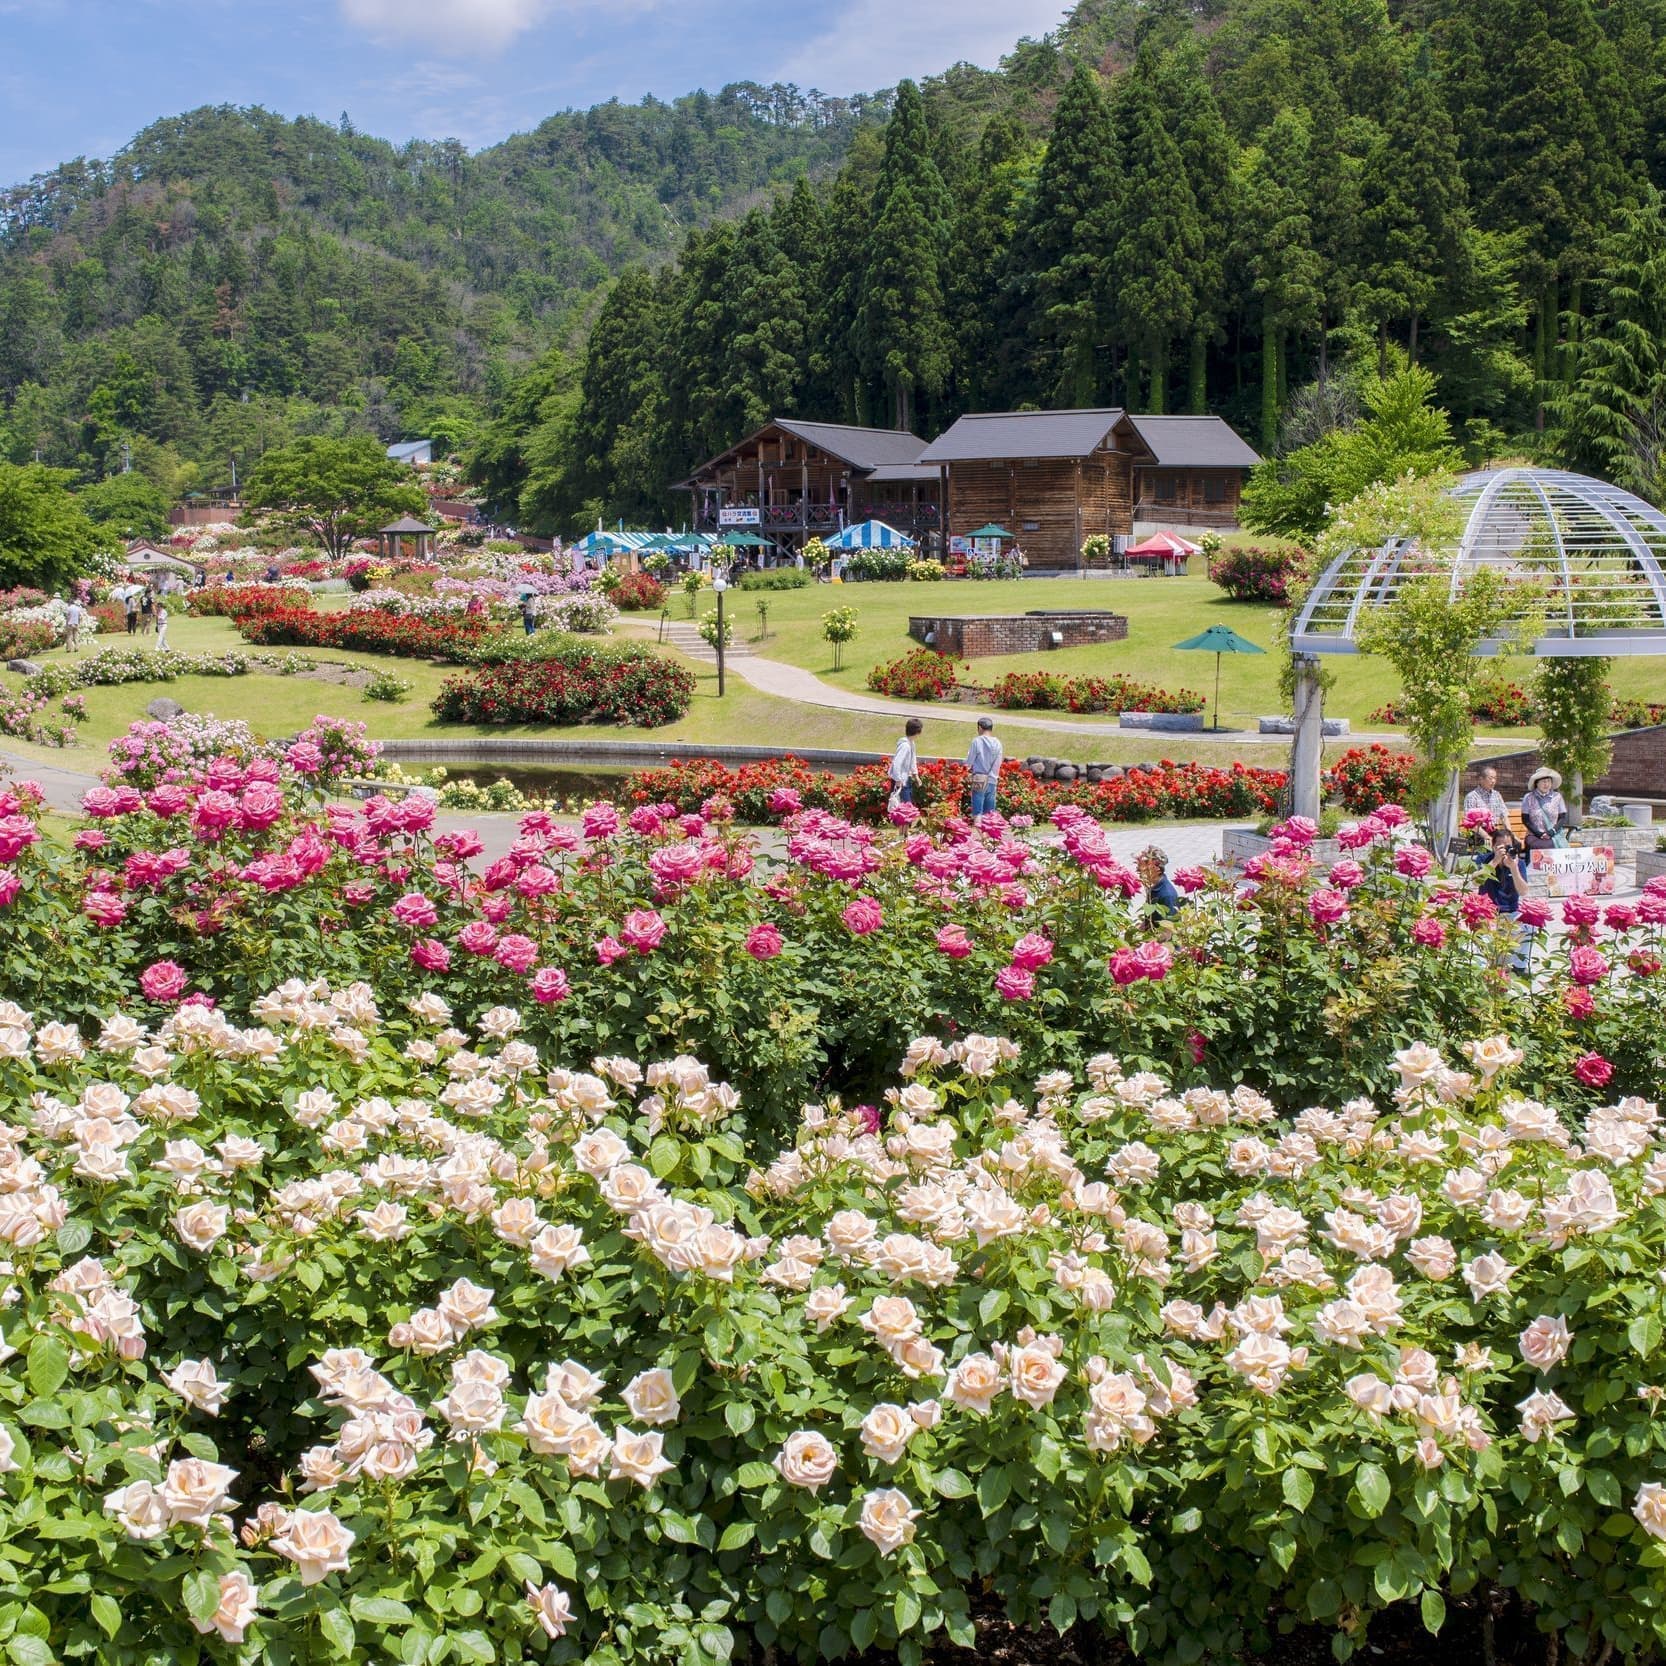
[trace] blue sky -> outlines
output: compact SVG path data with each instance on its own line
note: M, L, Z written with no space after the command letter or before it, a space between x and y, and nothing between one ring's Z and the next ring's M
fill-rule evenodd
M474 149L530 126L557 110L618 98L665 97L734 80L787 80L841 95L940 70L958 58L992 66L1020 35L1039 35L1059 23L1065 0L823 0L815 6L771 0L0 0L0 184L14 183L76 155L107 157L149 121L207 103L262 104L286 114L349 115L360 129L392 139L457 137Z

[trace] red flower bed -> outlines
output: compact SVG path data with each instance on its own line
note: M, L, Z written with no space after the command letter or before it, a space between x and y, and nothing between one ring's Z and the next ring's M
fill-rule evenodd
M1274 812L1287 778L1283 771L1239 764L1227 768L1167 761L1109 782L1041 782L1017 763L1007 762L1001 773L999 805L1003 813L1045 819L1059 806L1073 805L1102 820L1132 822L1174 817L1262 816ZM624 798L632 804L669 803L688 814L714 798L726 800L743 821L764 824L781 822L805 807L826 809L847 817L875 823L885 821L890 786L884 762L874 762L842 777L812 770L800 759L788 757L730 769L712 760L681 762L634 773L626 782ZM965 765L949 759L923 763L915 799L922 810L945 803L965 805L969 788Z
M296 646L358 651L432 660L457 659L462 651L479 645L499 633L502 628L485 619L468 617L424 618L375 611L352 613L320 613L298 606L236 617L237 628L246 641L263 646Z
M622 611L651 611L660 609L665 605L669 592L664 584L645 571L625 574L607 595L607 599Z
M1268 602L1281 606L1288 605L1290 588L1306 575L1308 558L1306 551L1258 546L1241 546L1220 549L1209 562L1208 577L1234 600Z
M1010 673L998 679L989 692L992 705L1011 710L1054 710L1085 713L1133 711L1192 714L1206 710L1205 697L1190 690L1171 691L1116 674L1110 677L1066 677L1047 672Z
M1367 747L1351 749L1324 773L1323 782L1326 796L1351 813L1364 815L1385 803L1403 803L1409 791L1411 774L1417 760L1411 754L1392 751L1378 742Z
M492 725L529 724L564 725L603 722L654 728L685 716L697 685L692 672L639 645L606 648L580 643L546 659L489 665L448 680L431 707L440 721Z
M305 594L292 587L252 583L248 584L217 584L187 592L188 611L197 616L229 617L235 620L277 612L306 610L310 605Z
M868 686L876 692L893 697L930 701L949 699L960 685L957 668L952 660L928 648L919 647L887 665L873 667L867 676Z
M43 620L13 620L0 618L0 659L25 658L47 651L54 645L56 638L54 628Z
M1617 698L1614 702L1611 714L1611 721L1616 728L1628 729L1652 726L1666 723L1666 703L1652 702L1631 698Z

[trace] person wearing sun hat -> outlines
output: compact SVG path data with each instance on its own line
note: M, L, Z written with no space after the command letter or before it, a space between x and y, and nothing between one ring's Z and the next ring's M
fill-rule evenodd
M1525 843L1529 850L1550 848L1566 843L1565 835L1569 820L1568 808L1561 792L1562 776L1549 766L1538 766L1529 777L1527 791L1521 803L1521 812L1526 831Z

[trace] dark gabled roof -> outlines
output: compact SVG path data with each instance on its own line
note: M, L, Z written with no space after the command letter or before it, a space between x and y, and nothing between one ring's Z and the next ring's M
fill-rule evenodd
M920 455L919 462L934 463L982 460L1083 458L1097 450L1125 413L1119 408L1051 411L964 414Z
M908 465L917 463L926 443L911 432L778 418L775 425L857 469L867 471L891 465Z
M775 418L722 452L704 461L672 489L691 490L698 477L757 441L772 428L778 428L824 452L859 473L866 474L877 468L915 464L926 443L917 436L905 431L866 428L859 426Z
M873 469L864 476L867 482L911 483L916 482L937 484L940 480L940 470L936 465L910 463L885 465Z
M1128 422L1151 453L1156 464L1166 466L1213 467L1253 467L1261 461L1259 455L1222 419L1212 416L1183 415L1163 416L1129 415Z
M433 533L436 528L412 517L406 516L378 529L381 533L395 534Z
M926 464L968 461L1086 458L1100 448L1113 431L1125 421L1156 464L1167 466L1213 467L1252 467L1261 459L1226 422L1215 416L1149 416L1129 414L1119 407L1054 411L979 413L963 416L917 459Z

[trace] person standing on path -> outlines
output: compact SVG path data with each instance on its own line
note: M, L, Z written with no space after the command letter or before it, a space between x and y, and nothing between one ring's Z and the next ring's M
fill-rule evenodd
M73 654L79 652L80 644L80 634L84 616L84 611L78 599L72 596L68 599L65 615L65 645L68 652Z
M994 719L987 714L977 719L977 733L970 746L965 760L971 781L971 817L975 821L983 815L995 813L997 805L999 776L1004 754L1001 741L994 733Z
M142 591L140 601L140 609L141 615L140 624L141 634L149 634L154 624L154 603L152 591L147 585Z
M160 653L169 651L169 645L167 640L168 612L166 605L159 602L155 608L156 634L156 651Z
M914 784L918 777L918 768L915 739L923 730L923 722L917 718L909 718L905 725L904 735L899 741L891 760L888 772L892 786L887 808L914 803Z
M529 637L535 633L537 627L532 597L529 595L522 598L521 616L525 635Z
M125 599L125 619L127 635L132 636L137 634L139 618L139 600L137 591L130 591Z
M1566 830L1569 824L1569 810L1561 791L1562 778L1558 771L1542 765L1529 777L1528 790L1521 803L1521 811L1526 831L1526 847L1529 851L1567 845Z

